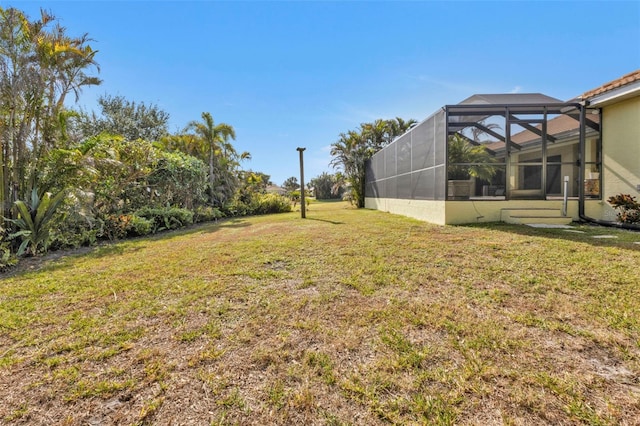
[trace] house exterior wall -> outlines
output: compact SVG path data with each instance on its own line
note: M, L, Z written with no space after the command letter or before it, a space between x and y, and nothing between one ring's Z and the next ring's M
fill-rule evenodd
M447 202L439 200L422 200L408 199L386 198L379 198L367 197L365 200L365 208L378 210L409 217L439 225L446 225L445 207Z
M532 209L541 208L562 210L563 200L531 200L489 201L446 201L370 198L365 198L365 207L422 220L439 225L449 225L475 223L496 222L503 221L505 217L504 209ZM603 202L599 200L586 200L585 205L585 213L591 216L601 210ZM575 221L579 220L578 205L578 199L568 200L567 215Z
M601 208L594 212L592 217L610 221L616 220L616 212L606 201L609 197L619 194L630 194L638 198L640 193L637 189L637 185L640 185L640 96L602 107L602 144L603 166L602 184L603 190Z

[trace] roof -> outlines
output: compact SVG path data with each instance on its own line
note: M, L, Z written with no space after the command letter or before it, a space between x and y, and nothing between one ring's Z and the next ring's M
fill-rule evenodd
M517 93L513 94L476 94L462 101L457 105L469 105L473 104L490 105L507 105L530 104L564 103L560 100L540 93Z
M609 82L599 87L586 92L579 97L583 99L587 99L621 87L635 82L640 80L640 69L629 73L619 78Z
M567 136L579 130L579 120L568 115L561 115L547 121L547 135L554 137L558 137ZM535 142L539 143L541 136L529 130L524 130L511 136L511 141L517 144L522 145ZM504 149L505 143L501 141L497 141L484 145L489 149L495 151L502 149ZM597 124L600 122L600 115L590 115L588 119ZM541 129L541 125L536 125L535 128Z
M512 114L537 114L541 113L545 110L549 113L555 114L559 113L570 104L563 101L540 93L518 93L516 94L476 94L455 105L446 105L445 108L449 116L449 123L474 121L483 119L493 115L504 115L507 107Z
M547 135L556 136L564 134L568 132L579 130L579 120L567 115L562 115L547 121ZM516 143L524 143L540 139L540 136L529 130L525 130L516 134L512 135L511 140ZM599 123L599 115L592 115L588 118L595 123ZM541 125L537 125L536 128L541 129Z
M266 192L275 193L284 193L288 192L283 188L277 185L268 185L266 188Z

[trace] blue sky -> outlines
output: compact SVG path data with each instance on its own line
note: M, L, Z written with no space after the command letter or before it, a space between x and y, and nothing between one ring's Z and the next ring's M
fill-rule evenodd
M96 99L102 94L121 95L133 101L155 104L170 114L170 131L177 131L208 110L217 122L225 122L236 128L236 150L252 152L252 160L244 163L244 168L267 173L277 185L292 175L299 177L298 146L305 147L305 180L331 170L329 148L341 133L378 118L425 119L441 106L456 103L476 93L539 92L565 100L640 68L640 2L530 1L481 2L389 1L234 1L0 1L1 7L13 6L36 18L41 7L54 12L71 35L90 34L101 70L102 86L84 90L79 103L87 110L97 109Z

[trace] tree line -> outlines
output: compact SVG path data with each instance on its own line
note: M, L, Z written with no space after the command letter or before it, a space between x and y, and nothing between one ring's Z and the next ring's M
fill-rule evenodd
M288 200L265 192L269 176L262 173L241 170L241 162L250 158L249 152L237 152L232 143L236 136L233 125L215 122L210 112L203 112L200 118L189 123L180 132L168 133L169 114L156 106L130 101L123 97L104 95L98 99L98 112L68 107L69 101L78 101L83 88L99 85L97 54L88 35L71 36L52 13L42 10L38 19L31 19L17 8L0 8L0 207L3 220L0 224L0 268L14 261L17 253L35 254L50 247L71 247L94 243L103 237L112 239L146 234L223 216L288 211L291 207Z
M42 10L38 19L31 19L17 8L0 8L0 208L3 219L0 223L0 267L15 261L15 254L36 254L50 247L60 248L91 244L105 238L113 239L146 234L225 216L290 211L291 205L289 198L265 193L270 177L264 173L242 170L241 163L250 158L249 152L238 152L233 145L236 135L232 125L216 122L208 111L176 133L168 132L169 114L154 105L131 101L121 96L102 95L98 100L98 112L69 107L70 100L78 101L83 89L101 84L97 54L88 35L71 36L52 13ZM338 170L335 174L325 173L309 181L319 199L344 197L359 207L364 207L364 163L377 151L408 130L417 121L398 118L388 120L378 119L341 134L331 147L331 165Z

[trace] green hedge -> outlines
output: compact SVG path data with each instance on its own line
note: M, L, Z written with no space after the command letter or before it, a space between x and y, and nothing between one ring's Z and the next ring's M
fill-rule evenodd
M134 215L151 221L151 232L154 233L165 230L176 229L193 224L194 222L194 214L192 211L185 209L172 207L170 208L143 208L136 211Z
M227 205L225 211L228 216L240 216L255 215L270 214L288 212L292 210L291 202L289 198L276 194L261 194L257 193L243 199L237 198Z

